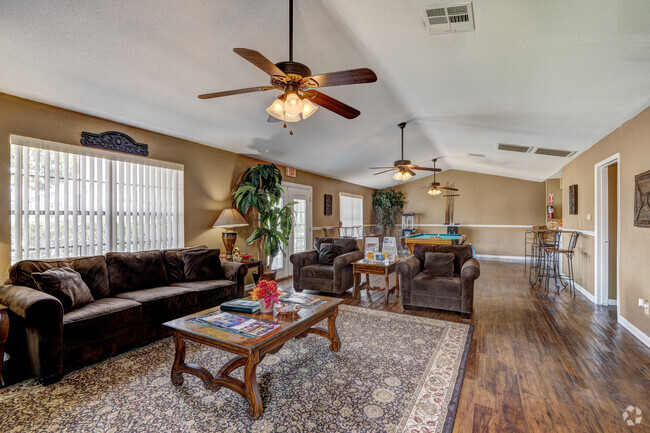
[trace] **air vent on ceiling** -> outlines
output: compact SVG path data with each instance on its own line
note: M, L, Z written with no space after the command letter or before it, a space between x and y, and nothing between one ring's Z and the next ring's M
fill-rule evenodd
M570 151L558 149L541 148L537 148L534 152L535 154L551 156L562 157L569 157L575 154L577 152L575 151Z
M482 158L485 158L485 154L469 153L467 154L470 156Z
M531 151L532 147L517 145L512 144L498 143L498 150L509 151L514 152L527 153Z
M475 30L472 3L469 3L457 4L445 6L440 6L430 7L423 9L424 18L425 24L430 35L457 32L465 32Z

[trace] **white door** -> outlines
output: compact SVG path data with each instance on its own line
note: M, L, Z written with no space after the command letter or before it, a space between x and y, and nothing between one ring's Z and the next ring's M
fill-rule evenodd
M309 186L283 182L284 193L283 196L283 203L296 202L293 208L293 228L286 248L285 249L286 256L279 254L273 259L272 269L277 270L277 278L289 277L294 273L289 258L291 254L304 251L310 249L312 245L312 188Z

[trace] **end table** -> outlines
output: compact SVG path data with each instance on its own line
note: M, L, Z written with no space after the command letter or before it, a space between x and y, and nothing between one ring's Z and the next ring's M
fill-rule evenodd
M395 273L397 261L389 262L388 266L381 261L372 261L363 259L352 263L353 271L354 285L353 298L357 299L358 290L365 290L369 293L370 290L382 291L385 290L386 294L385 299L385 304L388 304L389 295L393 292L395 292L399 299L399 276L396 275L396 285L391 288L390 285L390 274ZM370 286L370 275L384 275L385 277L386 288L385 289L375 286ZM366 281L362 283L360 282L361 274L366 274Z

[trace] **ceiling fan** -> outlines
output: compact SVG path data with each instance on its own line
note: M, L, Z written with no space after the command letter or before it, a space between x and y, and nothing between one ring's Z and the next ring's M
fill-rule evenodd
M434 171L434 178L433 182L429 184L428 189L426 193L434 197L442 194L442 190L457 191L459 189L450 187L443 186L438 182L436 180L436 171ZM448 194L443 197L453 197L460 196L460 194ZM436 163L439 158L435 158L431 160L434 164L434 168L436 167ZM441 171L438 168L437 171Z
M413 170L433 171L434 172L439 172L442 170L435 167L435 159L434 162L434 168L422 167L412 164L410 160L404 160L404 129L406 125L406 121L398 124L398 126L401 130L401 159L394 161L394 167L368 167L372 170L379 169L388 169L373 174L377 175L396 170L396 173L391 177L398 181L407 181L417 174Z
M233 48L234 52L262 70L270 76L270 86L260 86L198 95L199 99L208 99L240 94L278 89L283 92L266 110L270 116L269 121L297 122L306 119L315 113L320 106L348 119L353 119L360 115L360 111L322 93L314 89L325 87L376 82L377 78L374 72L368 68L363 68L313 75L309 67L301 63L293 62L293 0L289 0L289 61L273 63L257 51L244 48Z

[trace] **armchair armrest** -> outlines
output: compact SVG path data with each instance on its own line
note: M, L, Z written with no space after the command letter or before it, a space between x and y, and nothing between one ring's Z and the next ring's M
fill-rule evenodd
M341 293L349 287L347 284L352 284L352 271L351 266L353 262L360 260L364 258L364 251L356 250L351 252L337 256L334 260L333 265L333 285L334 293ZM349 267L350 268L347 272L348 277L347 281L344 277L345 270Z
M420 260L415 256L410 256L409 258L399 261L396 266L396 272L399 279L400 294L401 300L403 305L411 305L410 295L411 293L411 280L419 273L421 265Z
M5 304L13 315L18 317L17 323L12 323L12 327L24 327L26 342L9 341L13 347L23 346L30 369L33 373L42 378L54 376L63 373L63 306L59 300L48 294L28 287L15 285L6 285L0 288L0 303Z
M471 314L473 306L474 282L480 275L480 264L474 257L465 261L461 268L461 272L460 276L461 280L461 312L467 314Z
M242 263L238 262L230 261L221 261L221 265L225 275L225 278L236 283L237 289L237 297L242 298L245 296L245 279L248 269L246 265Z
M290 257L290 261L293 266L293 283L294 289L302 290L301 282L300 278L301 268L308 265L314 264L318 262L318 254L317 250L310 250L302 252L293 254Z

